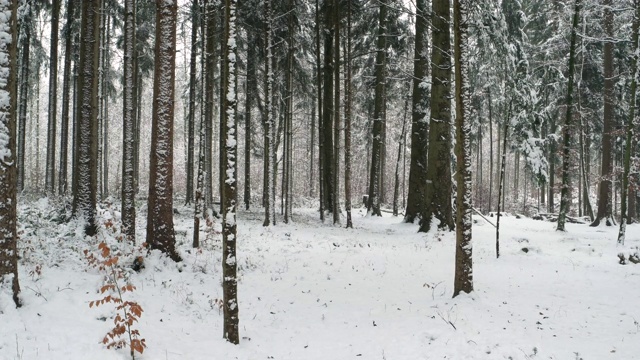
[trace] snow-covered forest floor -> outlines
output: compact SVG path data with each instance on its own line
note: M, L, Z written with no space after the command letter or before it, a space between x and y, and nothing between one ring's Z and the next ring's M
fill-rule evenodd
M145 259L146 267L139 273L129 270L129 280L138 289L123 296L139 303L144 311L137 326L148 347L139 359L324 359L381 359L392 360L427 359L640 359L640 265L619 265L617 254L640 245L640 225L630 225L625 248L615 246L617 229L570 224L566 233L555 232L555 223L508 217L502 218L501 259L495 259L495 228L482 219L474 216L474 294L452 299L455 233L417 234L417 226L401 223L401 217L367 218L360 209L354 213L355 230L320 223L314 210L294 209L294 223L263 228L261 211L239 213L238 244L240 323L241 345L233 346L222 340L222 315L217 302L222 298L220 234L202 232L202 250L191 250L192 210L180 206L175 216L177 237L183 262L176 264L154 252ZM105 241L124 253L119 262L128 268L137 250L115 242L109 219L117 224L117 211L101 210L102 229L97 239L83 238L80 224L60 222L55 207L42 200L19 206L21 230L20 273L24 306L16 311L6 287L0 292L0 359L130 359L127 350L107 350L100 341L113 326L114 304L90 308L88 302L102 298L98 292L105 276L88 265L82 250L97 254L97 242ZM144 239L145 213L138 214L138 238Z

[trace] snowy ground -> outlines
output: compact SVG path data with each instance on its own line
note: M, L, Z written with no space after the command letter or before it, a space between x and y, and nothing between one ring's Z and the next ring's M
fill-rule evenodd
M615 244L616 230L568 224L568 233L555 233L553 223L510 217L503 218L501 259L495 259L495 229L479 217L474 227L474 294L451 299L454 263L454 233L417 234L415 225L402 224L398 217L365 218L360 211L354 215L355 230L319 223L313 210L296 210L294 224L263 228L261 213L240 213L238 253L241 279L239 285L241 345L233 346L222 341L222 316L216 301L221 298L219 234L210 234L201 251L190 250L192 211L180 207L175 224L184 261L177 265L155 253L146 258L146 269L129 277L138 290L126 295L144 308L138 327L148 346L140 359L376 359L399 360L422 359L640 359L640 265L619 265L617 255L622 249ZM81 227L74 223L58 225L50 221L52 209L44 200L20 208L23 227L20 272L24 307L16 311L5 287L0 293L0 359L129 359L126 350L107 350L100 342L112 325L113 305L89 308L89 301L99 299L98 288L102 285L103 275L88 266L81 251L88 249L95 251L97 242L111 238L81 239ZM640 225L631 225L625 249L640 245ZM144 214L138 215L140 239L144 233Z

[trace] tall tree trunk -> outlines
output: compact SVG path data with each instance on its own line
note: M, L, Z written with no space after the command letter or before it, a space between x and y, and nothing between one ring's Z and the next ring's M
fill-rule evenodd
M247 72L246 83L245 106L245 149L244 184L244 201L246 210L250 210L251 196L251 158L252 118L253 98L257 92L256 55L256 36L249 30L248 35Z
M45 191L51 195L55 194L55 155L57 115L57 80L58 74L57 70L58 64L58 40L59 36L58 32L59 24L60 0L52 0L51 35L50 50L49 84L48 125L46 169L45 184Z
M333 194L334 196L333 179L334 154L333 133L334 99L333 95L334 85L333 81L334 75L334 50L333 43L335 35L335 28L333 10L334 6L333 1L329 0L324 3L325 10L324 23L324 52L323 87L322 132L323 154L322 159L323 163L322 167L323 189L323 208L332 212L334 203Z
M236 49L236 0L226 0L226 26L225 30L226 47L225 74L225 95L224 104L226 115L224 122L223 142L220 153L220 160L225 168L220 190L222 207L223 249L222 265L223 269L223 290L224 328L223 335L226 340L233 344L239 344L238 304L237 297L236 227L237 169L237 135L236 126L237 106Z
M611 8L612 4L612 0L603 0L603 28L607 39L604 43L603 50L604 86L603 93L604 97L602 145L601 170L601 176L599 184L599 193L597 210L597 214L590 226L596 226L600 225L601 221L605 221L606 226L612 226L616 224L612 214L612 204L613 162L613 153L612 148L613 144L614 118L614 88L615 82L613 64L613 37L614 15Z
M100 11L102 0L82 2L82 15L79 75L78 82L80 89L80 96L77 106L78 119L77 163L77 185L74 189L74 214L85 221L85 234L89 236L95 235L97 228L95 221L96 210L98 158L98 78L100 43Z
M385 115L385 99L384 95L386 83L385 67L386 67L387 7L387 1L380 1L379 8L379 19L376 46L375 81L375 94L372 137L373 135L371 158L371 168L369 176L369 184L367 212L373 215L381 216L381 211L380 207L381 199L381 183L383 158Z
M346 50L345 53L346 60L345 64L346 68L345 89L346 96L345 115L345 140L344 144L345 148L345 186L345 207L347 219L346 220L346 228L353 228L351 209L351 128L352 106L351 63L352 65L351 52L351 20L352 6L351 2L348 1L347 8Z
M292 128L293 106L293 78L294 56L294 24L295 4L293 0L289 0L288 11L288 47L287 52L285 88L285 127L283 157L283 184L284 191L283 195L284 199L284 222L288 223L291 217L292 187Z
M456 150L457 166L456 179L457 185L456 208L456 257L454 291L454 297L462 292L469 293L473 291L472 250L472 196L471 192L472 178L471 174L470 131L471 98L468 69L468 64L470 53L467 28L469 19L469 7L473 0L454 0L454 36L455 58L455 87L456 109Z
M450 161L451 137L451 89L450 28L450 0L434 0L432 7L433 44L432 49L432 70L431 115L429 129L429 146L427 175L424 210L422 214L419 232L429 232L434 217L440 221L439 227L454 230L454 225L451 202L452 187Z
M409 187L404 222L413 223L418 216L423 212L425 204L425 194L428 146L428 126L429 90L426 86L429 82L427 78L428 74L429 55L428 50L429 12L427 0L416 0L416 25L415 45L412 99L411 149L411 161L409 173Z
M206 0L204 21L206 21L205 55L205 81L204 85L205 91L205 133L206 137L205 142L205 200L206 208L213 208L213 159L212 155L213 141L214 105L216 54L215 38L216 28L216 0Z
M400 166L402 158L402 151L404 143L403 140L405 136L406 120L406 116L408 108L408 99L406 99L405 102L403 119L402 126L401 134L398 141L398 151L395 172L394 186L393 209L393 216L398 216L399 211L398 208L399 195L400 171Z
M17 66L17 0L5 1L0 4L0 13L5 14L0 20L0 30L5 35L0 42L0 97L2 101L0 105L0 280L9 280L12 284L13 299L16 306L20 308L21 302L19 297L20 289L18 275L17 222L17 189L16 134L16 114L17 100L16 96ZM9 13L9 17L5 16Z
M64 196L67 192L68 143L69 131L69 117L71 97L71 62L73 55L73 29L75 6L76 2L69 0L67 4L66 22L65 31L63 35L65 40L65 56L63 74L63 87L62 102L61 125L61 133L60 156L58 180L58 193Z
M189 108L187 118L187 152L186 197L185 202L188 206L193 201L194 195L194 166L195 134L196 86L197 80L196 76L197 62L197 37L199 10L198 0L192 0L191 13L192 26L191 27L191 42L189 70Z
M21 35L22 39L21 44L21 72L19 102L18 139L17 162L18 170L17 191L22 192L25 187L25 166L26 134L28 103L28 87L29 83L31 30L30 26L28 25L31 14L31 3L27 0L23 16L24 22L20 27Z
M631 159L631 149L634 148L634 131L635 119L636 95L638 76L638 66L639 58L638 54L640 33L640 0L635 0L634 3L635 10L633 24L633 45L635 49L631 72L632 76L631 88L630 111L626 127L626 143L624 155L624 167L622 180L621 199L621 208L620 225L617 242L620 244L624 244L626 233L626 226L629 222L629 215L627 207L627 200L629 187L629 183Z
M160 250L175 261L182 261L175 248L175 237L173 219L173 142L175 63L177 2L170 0L166 0L156 4L156 40L154 58L155 58L151 145L150 158L147 233L146 241L150 248Z
M110 41L111 33L110 24L111 17L106 10L103 14L105 18L105 37L103 53L103 104L102 135L103 143L102 141L103 148L102 152L103 156L102 184L103 188L102 193L102 198L104 199L109 196L109 150L109 142L108 138L109 132L109 98L108 85L110 82Z
M493 134L492 103L491 90L489 87L487 90L487 97L489 121L489 136L490 154L489 187L488 212L492 212L493 196L494 172L494 155Z
M199 142L198 155L198 161L197 180L195 192L195 200L194 223L193 238L192 247L196 248L200 247L199 233L200 225L200 218L202 218L204 214L204 195L205 163L205 148L206 150L205 141L206 137L205 130L204 118L200 116Z
M324 222L325 197L324 192L325 192L324 183L324 135L323 112L324 105L323 96L323 80L321 68L321 54L320 17L319 0L315 0L315 20L316 42L316 80L318 116L318 135L319 139L318 144L319 148L318 153L318 158L319 173L318 177L319 181L319 204L320 220Z
M124 52L124 63L123 68L124 72L123 91L123 144L121 210L122 228L123 232L132 243L135 243L135 226L136 222L135 203L134 160L134 149L135 135L134 131L135 111L136 100L134 96L135 79L134 74L134 49L136 46L136 38L135 34L136 28L136 0L126 0L124 6L124 44L123 48Z
M500 245L499 238L500 232L500 228L501 208L504 212L504 203L502 200L504 197L505 180L506 162L507 137L508 127L508 121L505 121L504 126L504 137L502 145L502 151L501 162L499 170L499 175L498 179L499 183L497 207L496 234L496 257L499 258L500 252ZM510 118L511 114L511 105L510 103L509 116L506 118ZM500 130L498 126L498 134L500 134ZM500 144L498 142L498 147Z
M264 175L265 193L264 199L265 213L265 218L263 226L275 225L275 186L274 182L275 176L275 163L272 155L275 151L275 122L273 110L274 107L272 103L274 75L273 73L272 24L273 20L272 15L272 7L271 0L265 0L266 34L266 48L265 71L266 78L265 91L265 142L264 147L265 171Z
M565 124L563 130L563 166L560 210L558 216L557 231L565 231L565 224L571 201L570 196L570 164L571 136L573 124L572 114L573 106L573 95L575 60L575 50L576 46L577 30L579 19L579 13L581 4L581 0L575 0L570 46L568 78L568 85Z
M340 0L334 0L333 8L334 28L334 88L334 99L333 134L334 154L332 188L333 186L332 205L333 223L336 224L340 223L340 218L339 193L340 187L339 185L340 151L339 147L340 143L340 129L341 125L340 114L340 30Z

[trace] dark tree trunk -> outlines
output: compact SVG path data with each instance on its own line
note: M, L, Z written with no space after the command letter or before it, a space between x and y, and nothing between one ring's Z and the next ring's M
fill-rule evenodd
M45 186L45 191L50 195L55 194L55 156L56 148L57 102L57 80L58 74L57 70L58 64L58 40L59 36L58 32L59 24L60 0L52 0L51 34L50 47L49 87L48 122L47 151Z
M68 143L69 131L69 117L71 97L71 62L73 54L73 40L72 29L74 21L75 1L68 0L67 3L67 10L65 31L63 35L65 40L65 55L63 75L63 88L62 101L61 124L61 133L60 158L58 180L58 193L64 196L67 192Z
M197 81L196 77L197 59L197 36L199 12L199 7L198 0L192 0L191 17L192 21L191 36L190 68L189 81L189 106L187 124L187 166L186 204L191 204L194 197L194 161L195 139L196 88Z
M468 69L468 64L470 53L467 28L469 19L470 4L474 0L454 0L454 26L455 70L456 125L456 150L457 166L456 179L457 185L456 208L456 257L454 291L454 297L462 292L469 293L473 291L472 251L472 200L471 187L472 181L471 170L470 117L471 96Z
M236 48L236 0L226 0L226 17L225 38L226 47L221 51L225 51L226 58L224 62L226 76L223 88L225 93L224 106L226 114L224 121L223 141L220 152L220 161L224 168L220 192L221 196L223 224L223 257L222 261L223 275L223 290L224 328L223 335L226 340L233 344L239 344L239 331L237 289L236 233L237 183L237 103Z
M206 208L213 208L213 158L212 154L213 140L214 106L216 54L215 38L216 28L216 0L206 0L204 20L206 21L205 54L205 78L204 82L205 94L205 133L206 137L205 142L205 200Z
M77 185L74 189L74 214L85 221L85 235L94 236L98 228L95 222L97 193L98 149L98 78L100 43L100 11L102 0L82 2L82 19L78 86L80 88L77 106L78 121L76 158L77 164Z
M333 82L334 74L334 49L333 44L335 33L333 17L333 1L325 1L324 47L323 90L322 128L323 136L322 140L323 146L322 167L323 189L323 208L330 211L333 210L334 195L333 182L334 151L333 144L333 129L334 101L333 92L334 86Z
M245 156L244 173L245 177L244 182L244 201L246 210L250 210L251 196L251 158L252 118L253 98L257 92L256 56L256 46L257 44L256 37L252 32L248 32L247 70L245 104Z
M134 49L136 46L136 38L135 34L136 28L135 22L136 16L136 0L126 0L124 11L124 63L123 68L124 72L123 91L123 152L121 210L122 226L123 232L132 243L135 243L135 193L134 170L134 149L135 135L134 131L135 111L136 100L134 96L135 79L134 72Z
M432 72L431 111L429 130L429 145L425 199L425 206L421 217L420 232L428 232L431 227L432 218L438 219L440 228L454 229L454 225L451 202L451 196L452 190L450 156L451 146L451 91L450 26L450 0L434 0L432 7L433 44L432 49Z
M323 112L324 105L323 96L323 80L321 68L321 52L320 17L319 0L315 0L315 20L316 42L316 78L318 117L318 135L319 139L318 144L319 148L318 155L319 176L318 174L319 184L319 204L320 220L324 222L325 196L324 194L325 190L324 180L325 182L324 169L324 135Z
M381 216L381 211L380 206L382 189L381 188L383 172L383 159L385 116L385 96L386 76L385 71L386 65L387 9L387 5L386 1L381 1L379 7L379 20L376 47L375 80L375 93L373 123L372 136L373 136L371 158L371 168L369 176L369 184L367 212L373 215Z
M563 130L563 156L561 197L560 210L558 214L558 218L557 231L565 231L565 226L566 218L568 214L571 200L570 197L570 180L571 144L571 136L573 124L572 114L573 108L573 96L576 43L578 25L581 0L575 0L570 46L568 78L568 85L565 123Z
M352 61L351 56L351 20L352 6L351 2L348 1L347 8L346 50L345 53L346 60L345 64L346 68L345 89L346 96L345 117L345 151L345 207L347 219L346 220L346 228L353 228L351 209L351 152L351 128L352 106L352 97L351 74Z
M158 249L175 261L182 261L175 248L175 238L173 218L173 141L175 62L177 5L176 1L163 1L156 4L156 40L154 58L155 58L151 145L150 159L147 234L146 242L151 249Z
M28 92L30 66L31 28L28 24L30 15L32 17L31 9L31 5L28 0L27 5L25 10L24 19L25 24L20 26L21 35L22 39L21 44L21 72L19 102L18 146L17 155L18 170L17 191L22 192L25 187L25 164L26 134L28 101L29 97Z
M11 13L9 17L4 16L0 21L0 28L5 34L10 36L10 40L3 38L0 48L0 64L1 76L0 95L3 101L0 107L0 280L10 280L12 284L13 299L16 306L20 308L21 302L19 297L20 289L18 275L17 220L17 184L16 139L16 114L17 100L16 96L17 66L17 10L18 4L17 0L1 2L0 7L1 14Z
M340 189L339 183L340 151L339 147L340 143L340 129L341 125L340 114L340 29L340 0L334 0L333 9L334 33L334 88L334 105L333 110L334 114L333 119L333 142L334 148L333 153L334 159L332 173L332 186L333 190L332 199L332 205L333 223L336 224L340 223L339 189Z

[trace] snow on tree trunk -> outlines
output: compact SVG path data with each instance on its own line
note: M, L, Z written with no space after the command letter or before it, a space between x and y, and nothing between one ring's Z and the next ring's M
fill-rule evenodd
M223 240L223 281L224 337L228 341L234 344L239 344L238 304L237 297L237 276L236 243L237 228L236 224L237 174L237 94L236 57L237 53L236 40L236 0L226 0L226 21L225 34L226 44L225 81L224 106L226 114L224 124L223 142L220 154L220 161L224 168L222 176L221 193Z
M135 135L134 131L135 111L135 107L134 88L135 84L134 71L134 51L136 40L135 34L136 0L126 0L124 12L124 67L123 104L123 135L122 198L121 210L122 224L123 231L131 242L135 242L135 193L134 170L134 149Z
M97 229L95 222L97 189L98 149L98 84L100 16L101 1L82 1L82 14L79 75L78 79L79 97L77 104L78 121L76 158L77 166L77 185L74 191L74 214L85 221L85 234L91 236L95 235Z
M175 237L173 221L173 123L174 119L176 28L177 5L174 0L165 0L156 3L156 36L153 102L152 117L152 129L150 161L147 233L146 241L150 248L160 250L176 262L182 260L175 248Z
M14 303L19 307L21 303L19 297L20 289L18 277L17 222L17 184L16 139L16 109L17 105L16 92L17 66L16 58L17 48L17 0L0 0L0 280L5 278L11 282Z
M457 185L456 208L456 257L454 291L454 297L462 292L469 293L473 290L472 249L472 188L470 138L471 128L470 124L471 104L471 97L468 64L470 53L468 35L469 7L472 0L454 0L455 89L456 109L456 150L457 166L456 179Z
M271 0L265 0L266 34L266 43L265 72L266 76L265 97L265 131L264 158L266 163L264 177L265 194L264 198L265 214L264 226L275 225L275 186L274 182L275 178L275 165L273 154L275 151L275 140L276 130L275 132L274 106L272 102L274 75L273 70L273 47L272 10Z
M413 77L412 104L411 145L411 161L409 173L409 191L408 191L406 212L404 221L412 224L421 213L425 205L424 200L426 181L428 138L429 87L431 81L427 78L429 66L428 37L428 15L427 0L416 0L416 24L415 47Z

